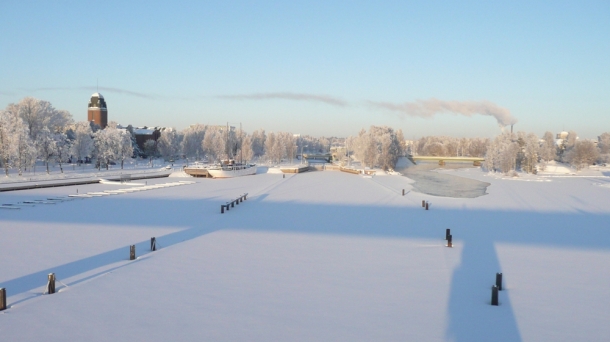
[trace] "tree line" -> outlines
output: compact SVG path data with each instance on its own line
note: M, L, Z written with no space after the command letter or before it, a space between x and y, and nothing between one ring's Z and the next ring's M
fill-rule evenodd
M458 138L443 136L427 136L411 142L405 140L403 132L386 126L371 126L368 131L363 128L357 135L342 139L331 137L315 137L284 132L266 132L262 128L248 133L234 127L194 124L181 131L171 128L161 128L159 136L148 140L141 146L137 145L135 130L130 126L124 128L111 121L105 129L86 121L75 123L70 112L55 109L49 102L28 97L15 104L9 104L5 110L0 111L0 163L8 176L9 169L16 168L20 176L29 168L33 168L37 159L43 161L49 173L49 163L56 162L63 173L63 163L95 160L97 168L106 167L113 163L120 163L121 169L128 158L144 157L151 158L162 157L166 160L184 158L212 163L224 159L239 159L246 162L255 160L273 163L294 159L300 152L329 153L333 142L344 145L345 160L354 159L359 161L366 167L377 167L387 170L395 168L398 158L407 154L420 155L485 157L485 166L489 171L508 172L515 169L533 173L553 160L569 163L579 170L594 163L610 162L610 133L603 133L598 137L598 141L580 140L574 131L563 134L559 141L548 131L541 139L532 133L519 132L515 134L506 131L493 139L481 138Z
M16 168L20 174L35 166L37 160L43 161L49 174L49 164L55 162L63 174L63 164L95 160L97 168L106 167L114 163L120 163L122 169L126 159L140 157L153 158L162 157L166 160L185 158L192 160L203 160L210 163L225 159L240 159L244 161L262 160L277 164L286 159L293 159L302 151L328 152L330 147L330 139L325 137L297 136L288 132L266 132L262 128L249 134L234 127L194 124L181 131L171 128L162 128L158 137L149 139L139 146L136 141L136 131L132 126L122 127L115 122L109 122L105 130L88 121L75 122L69 112L55 109L49 102L28 97L17 103L8 105L5 110L0 111L0 164L8 176L9 169Z
M485 165L488 170L493 171L507 172L516 170L520 170L530 173L535 173L539 170L544 170L550 161L557 161L567 163L580 170L596 163L610 163L610 133L606 132L600 135L596 141L578 138L576 132L572 131L562 133L560 137L555 137L552 133L547 131L541 139L533 133L519 132L515 134L508 132L502 133L489 142L485 158Z

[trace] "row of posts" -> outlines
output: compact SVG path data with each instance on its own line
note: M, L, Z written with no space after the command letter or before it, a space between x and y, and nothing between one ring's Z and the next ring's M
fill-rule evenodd
M499 306L498 299L498 292L503 290L502 289L502 273L496 273L495 285L492 286L491 305L495 306ZM446 232L445 240L447 240L447 247L452 247L452 237L451 232L449 228L448 229L447 227Z
M48 280L45 293L52 294L56 293L56 277L54 273L50 273L48 276ZM7 307L6 292L6 288L0 288L0 311L5 310ZM129 256L129 260L136 260L136 252L135 245L130 245ZM150 246L151 251L157 251L156 239L155 237L151 237Z
M491 305L495 306L499 305L498 299L499 295L498 292L502 290L502 273L496 273L496 284L492 286ZM49 294L54 294L56 290L55 286L56 278L54 273L49 273L48 276L48 280L46 292ZM0 288L0 311L7 309L6 292L6 288ZM452 236L449 229L447 227L446 232L447 247L452 247ZM130 245L130 260L136 260L136 254L135 245ZM150 243L150 247L151 251L156 251L156 238L152 236ZM245 194L244 197L245 200Z
M496 284L492 286L491 305L493 306L497 306L499 305L498 298L499 296L498 292L502 290L502 273L496 273Z
M230 202L221 205L221 214L224 214L226 208L227 211L231 208L235 206L235 204L240 205L238 204L244 201L248 199L247 198L248 193L245 193L236 199Z
M424 210L429 210L430 203L424 200L422 200L422 207L426 209Z

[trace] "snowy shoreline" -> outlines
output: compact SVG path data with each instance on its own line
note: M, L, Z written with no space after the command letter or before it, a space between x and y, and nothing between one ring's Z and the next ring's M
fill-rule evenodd
M50 205L36 204L16 211L2 211L0 233L11 238L0 240L0 286L7 289L9 309L0 313L0 327L6 340L67 340L109 341L129 339L164 341L181 336L190 340L432 340L436 341L537 340L604 340L610 331L607 325L607 274L598 272L610 262L607 223L610 218L610 190L594 184L607 182L606 178L555 178L550 182L515 182L472 169L458 169L449 173L490 183L487 196L475 198L433 197L409 190L414 182L406 177L390 176L368 178L339 172L312 172L282 176L270 173L224 180L190 178L193 184L75 200ZM74 187L29 190L0 194L3 201L19 201L62 196L75 192ZM488 304L495 273L503 271L505 282L498 308ZM59 294L43 295L47 274L52 271L66 286L57 283ZM221 215L220 204L248 191L249 199ZM120 184L79 185L80 192L114 191ZM446 227L452 230L454 248L447 248L443 239ZM128 261L128 253L130 245L136 244L137 260ZM150 238L156 236L160 250L150 252ZM421 208L422 199L433 203L429 212ZM167 183L168 179L148 180L149 185Z

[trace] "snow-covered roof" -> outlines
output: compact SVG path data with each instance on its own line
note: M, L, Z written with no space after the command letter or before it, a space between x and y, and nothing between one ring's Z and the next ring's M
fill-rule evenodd
M93 94L92 93L91 97L97 97L102 99L104 98L103 95L97 92Z
M152 135L154 131L153 129L135 129L134 132L137 135Z

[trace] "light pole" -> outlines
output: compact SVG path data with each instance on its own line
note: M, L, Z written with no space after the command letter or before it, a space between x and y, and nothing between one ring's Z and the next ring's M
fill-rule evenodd
M303 164L303 158L304 160L303 153L303 147L308 147L308 145L305 145L305 146L301 144L301 164Z

